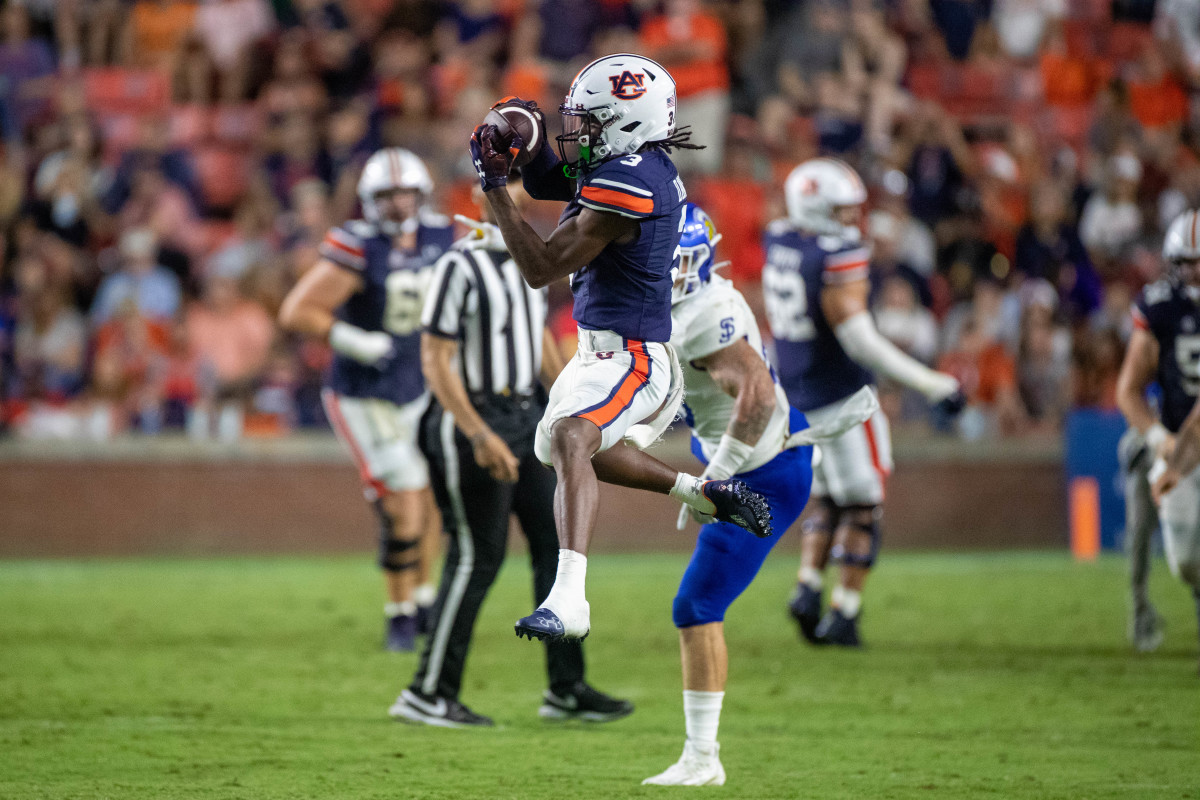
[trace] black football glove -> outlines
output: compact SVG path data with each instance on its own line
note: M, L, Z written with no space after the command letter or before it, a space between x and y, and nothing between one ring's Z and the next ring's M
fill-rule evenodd
M485 192L506 186L509 173L516 155L525 145L520 136L515 133L508 148L498 141L496 125L484 124L476 127L470 141L470 148L473 164L480 179L482 188Z
M967 398L961 389L939 401L933 407L935 415L940 418L946 420L951 420L957 417L965 408L968 402Z

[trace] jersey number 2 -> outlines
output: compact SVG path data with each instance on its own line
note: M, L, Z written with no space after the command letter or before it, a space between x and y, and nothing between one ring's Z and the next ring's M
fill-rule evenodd
M387 296L382 328L394 335L401 336L412 334L419 326L426 290L432 277L432 270L428 268L419 270L404 270L392 272L387 276L385 286Z
M767 269L763 274L764 301L771 331L775 338L790 341L807 341L813 339L816 333L814 322L808 315L807 296L805 282L799 271Z

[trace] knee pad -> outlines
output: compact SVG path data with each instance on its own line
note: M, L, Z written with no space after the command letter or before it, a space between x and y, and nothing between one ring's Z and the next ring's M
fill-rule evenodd
M378 563L381 569L387 572L401 572L417 568L420 560L419 553L413 552L419 547L420 539L404 540L394 538L394 518L385 509L382 499L376 500L373 504L380 523L379 536Z
M869 537L870 545L866 554L853 549L847 549L842 542L836 543L831 552L832 559L844 565L866 568L872 567L876 560L880 545L880 534L879 519L881 510L879 506L853 506L842 509L839 526L844 527L857 534Z
M812 497L813 510L801 525L802 535L831 535L837 527L841 509L827 496Z

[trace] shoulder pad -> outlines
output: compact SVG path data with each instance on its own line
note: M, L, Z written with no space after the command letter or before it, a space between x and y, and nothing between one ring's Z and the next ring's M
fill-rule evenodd
M345 222L341 227L351 234L363 239L374 238L382 233L375 224L361 219L356 219Z
M443 214L426 209L422 209L418 211L418 219L421 225L430 228L445 228L452 227L452 222L450 218Z
M795 231L789 219L783 218L770 221L766 227L766 233L773 235L782 235Z
M1155 305L1167 301L1172 297L1174 289L1174 285L1169 281L1165 279L1159 279L1143 287L1142 296L1146 305Z

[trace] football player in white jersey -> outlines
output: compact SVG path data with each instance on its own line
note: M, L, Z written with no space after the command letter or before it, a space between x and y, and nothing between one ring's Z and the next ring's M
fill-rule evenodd
M740 293L728 281L714 275L715 246L720 237L705 212L690 202L686 207L680 245L681 256L672 291L672 344L683 367L686 392L685 419L693 431L692 450L706 465L702 479L721 480L735 476L768 499L777 528L783 532L797 519L807 501L812 478L812 441L862 423L878 405L869 389L850 401L825 432L808 428L804 415L792 408L766 359L755 317ZM759 539L736 525L704 519L696 547L673 603L673 620L680 633L686 738L680 761L642 783L662 785L721 785L726 781L716 737L729 660L722 628L725 611L750 583L779 537ZM689 507L683 507L678 527L684 527Z

